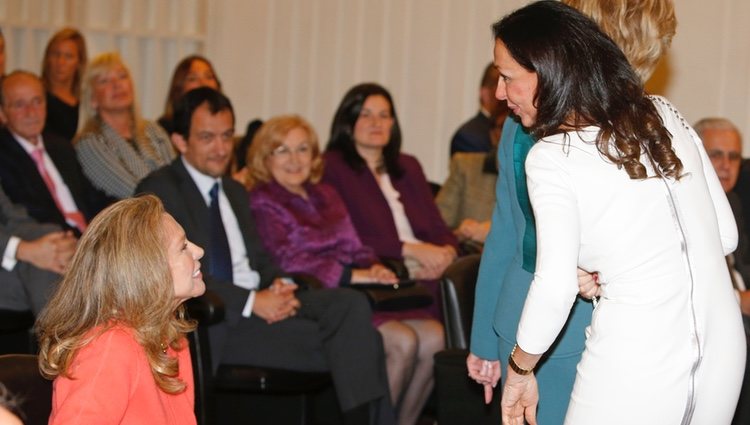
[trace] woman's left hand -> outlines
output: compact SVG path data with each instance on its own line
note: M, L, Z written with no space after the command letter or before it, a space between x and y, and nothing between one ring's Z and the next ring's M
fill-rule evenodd
M370 284L373 283L378 283L386 285L392 285L400 282L394 272L381 264L376 264L366 269L358 268L352 269L351 284L366 283Z
M374 283L375 282L385 284L395 284L399 281L394 272L381 264L376 264L367 269Z
M534 373L527 375L520 375L516 373L509 367L508 367L506 380L501 399L501 409L502 423L505 425L524 425L524 419L530 425L536 425L536 411L539 398L537 382Z

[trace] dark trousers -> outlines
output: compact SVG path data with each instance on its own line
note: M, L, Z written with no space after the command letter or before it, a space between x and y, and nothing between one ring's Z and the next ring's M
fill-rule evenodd
M372 325L370 307L364 296L356 291L341 288L334 289L299 291L297 296L302 305L296 316L270 325L258 317L240 320L238 324L228 329L227 340L220 363L244 364L302 371L327 371L331 373L338 400L344 412L366 404L378 405L383 410L383 400L387 401L386 411L390 406L384 352L380 335Z
M61 276L52 272L37 268L28 263L18 262L11 272L0 268L0 308L12 310L31 310L35 315L39 313L46 303Z

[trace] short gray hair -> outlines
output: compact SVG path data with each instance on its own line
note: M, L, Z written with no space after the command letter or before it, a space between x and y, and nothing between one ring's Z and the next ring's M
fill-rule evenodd
M717 117L708 117L700 120L694 124L693 128L699 136L703 137L704 132L710 130L730 130L736 132L740 136L740 140L742 140L741 134L738 128L729 120L725 118Z

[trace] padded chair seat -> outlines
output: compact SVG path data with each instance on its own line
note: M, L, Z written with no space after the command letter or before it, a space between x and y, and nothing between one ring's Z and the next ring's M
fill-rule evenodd
M280 394L295 394L319 391L331 384L330 372L304 372L270 368L253 367L244 365L231 365L221 364L218 369L214 378L214 388L218 391L256 392Z
M31 311L26 310L24 311L20 311L0 309L0 334L17 332L18 331L30 329L33 325L35 320L34 316Z
M31 311L20 311L0 309L0 355L5 354L31 354L36 352L36 341L32 333L32 329L35 319Z

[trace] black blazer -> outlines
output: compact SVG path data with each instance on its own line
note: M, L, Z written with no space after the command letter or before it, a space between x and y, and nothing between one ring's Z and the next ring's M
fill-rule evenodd
M490 137L490 131L493 125L492 121L480 111L475 116L465 123L457 130L452 139L450 149L451 156L457 152L486 152L490 150L493 142Z
M205 250L209 250L209 208L198 188L179 157L170 164L152 173L141 181L134 193L152 193L161 199L166 209L183 228L188 239ZM256 231L256 225L249 208L249 199L246 190L239 183L225 176L222 180L223 189L235 214L247 251L250 267L261 275L260 288L268 287L274 279L282 274L263 245ZM240 320L242 311L250 291L228 282L218 281L208 274L210 255L205 255L201 260L204 279L208 286L222 297L226 305L226 319L232 325Z
M1 128L0 133L0 180L3 189L13 203L24 206L31 217L40 222L57 224L64 228L70 228L63 215L58 209L52 196L37 169L35 162L14 137L7 128ZM77 207L89 222L110 200L94 188L83 174L74 150L71 145L52 133L43 133L42 137L45 150L52 160L70 192Z

